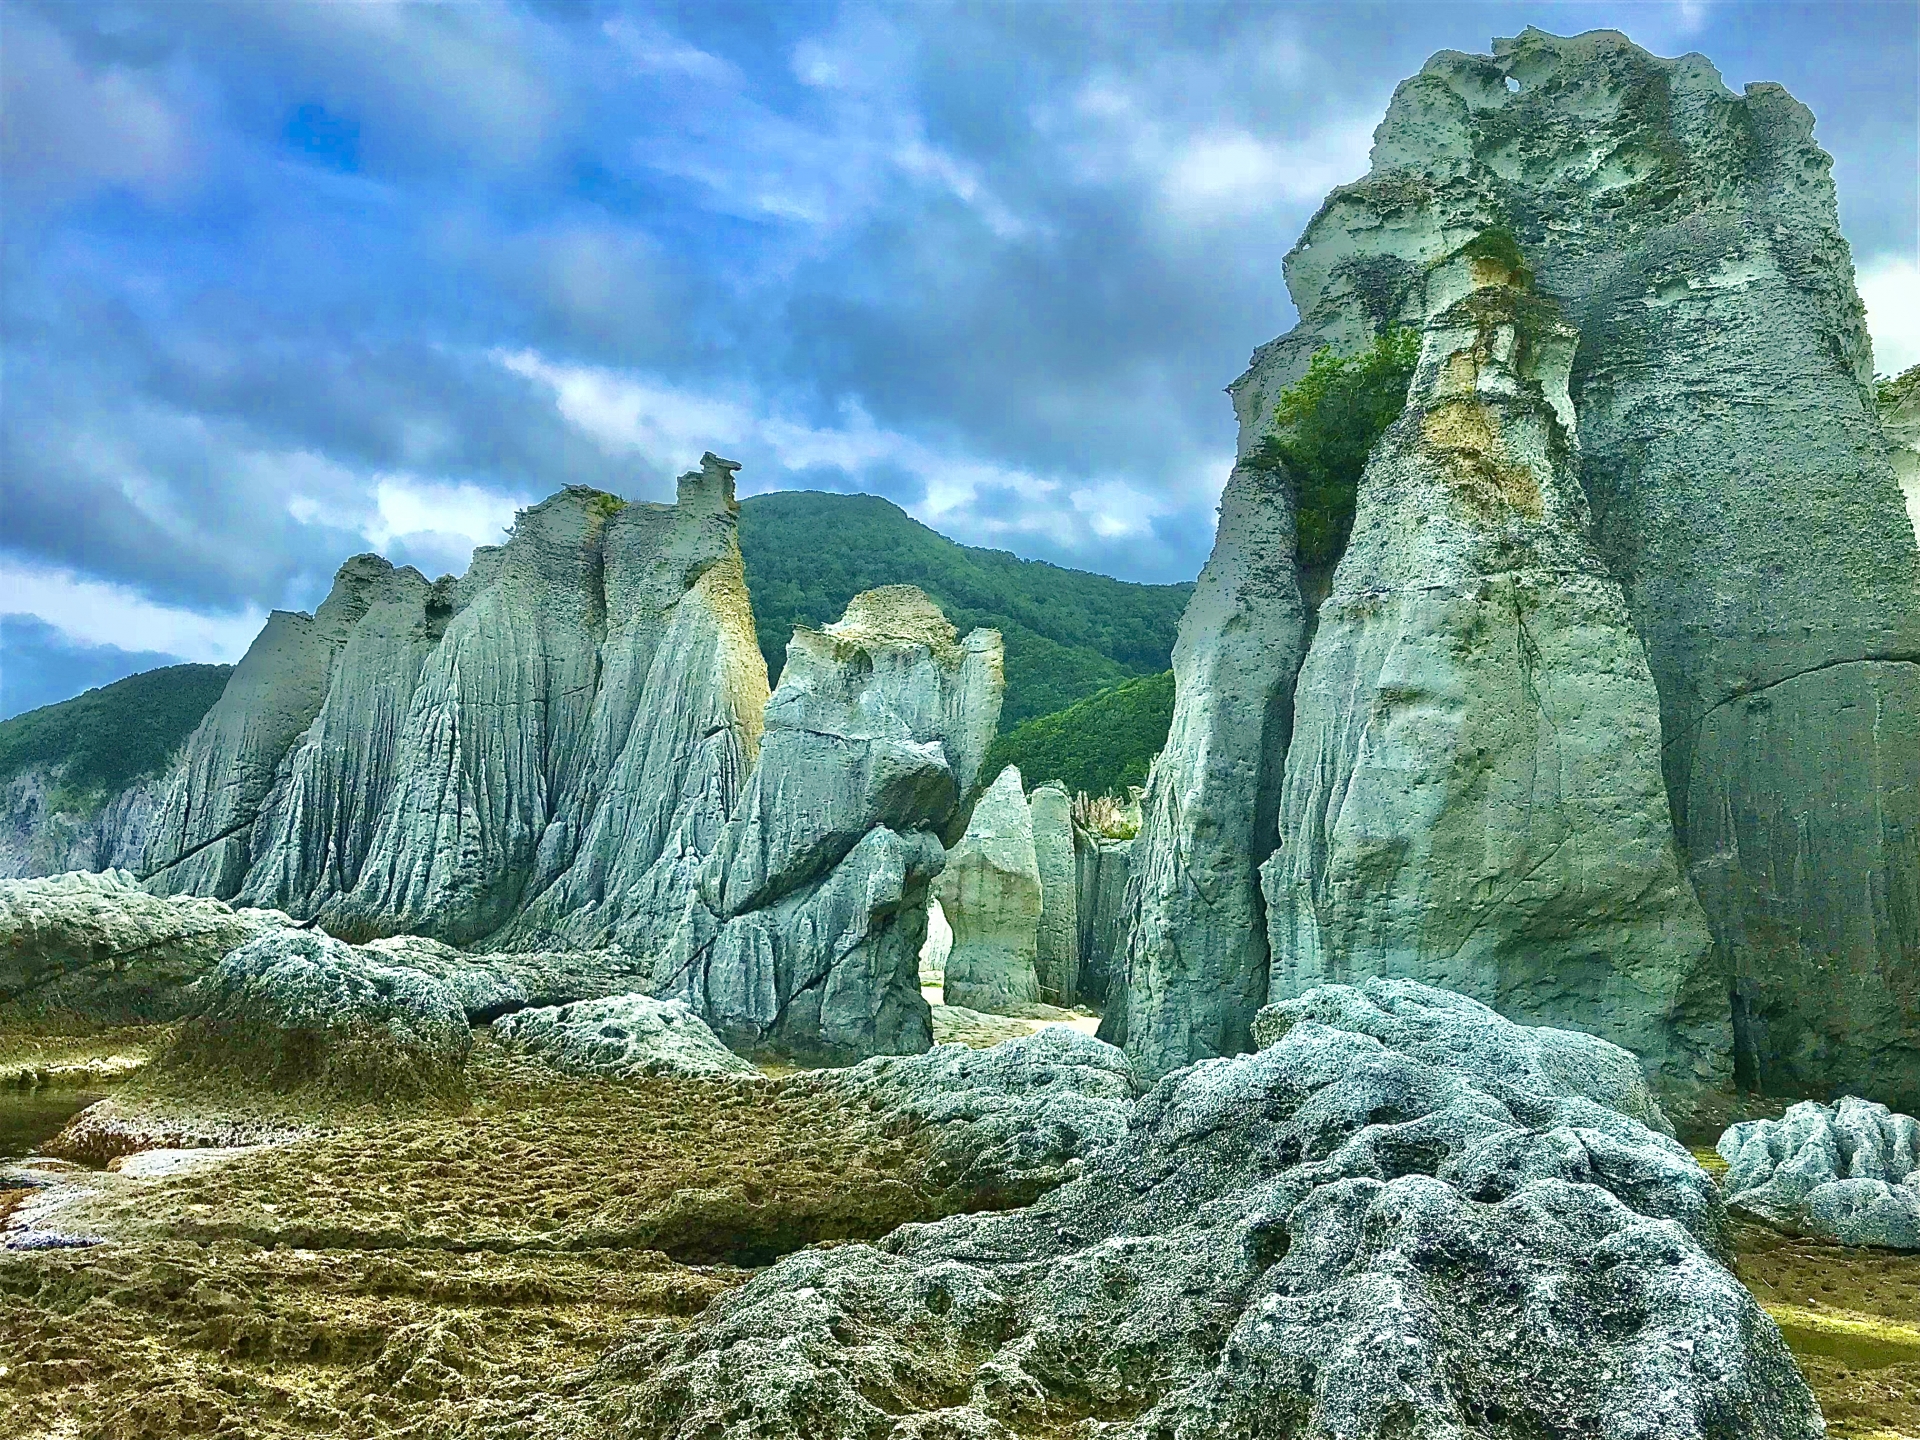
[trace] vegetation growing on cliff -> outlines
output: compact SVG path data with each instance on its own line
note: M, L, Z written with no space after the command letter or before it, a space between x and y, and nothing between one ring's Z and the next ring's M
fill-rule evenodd
M1174 676L1170 670L1121 683L1057 712L1030 719L999 736L981 772L988 777L996 776L1007 764L1016 764L1029 787L1051 779L1061 781L1070 793L1084 792L1091 796L1124 795L1128 786L1145 784L1148 767L1167 741L1174 700Z
M1314 353L1305 376L1282 392L1274 413L1276 431L1253 450L1249 463L1285 469L1296 485L1297 525L1296 552L1302 566L1333 565L1343 552L1352 528L1358 484L1372 446L1403 409L1420 348L1419 335L1411 329L1382 332L1364 352L1342 359L1327 347Z
M86 692L70 700L28 712L0 723L0 784L31 768L64 766L53 808L86 810L140 779L158 773L219 697L233 668L225 665L185 664L144 672Z
M938 534L879 496L777 491L747 499L741 507L740 539L760 645L776 684L794 624L823 625L836 620L854 594L884 584L913 584L928 592L962 633L978 626L998 628L1005 641L1007 686L1001 729L1062 708L1124 680L1165 670L1191 585L1142 585L1016 557L1006 552L963 546Z

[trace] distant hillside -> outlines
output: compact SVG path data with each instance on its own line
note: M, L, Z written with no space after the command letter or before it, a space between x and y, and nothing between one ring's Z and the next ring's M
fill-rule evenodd
M1174 701L1174 675L1169 671L1130 680L1059 711L1031 718L999 736L981 773L995 777L1007 764L1017 765L1028 788L1048 780L1060 780L1070 793L1125 795L1128 786L1145 784L1148 767L1167 741Z
M61 808L85 809L144 777L158 772L220 696L233 667L225 665L183 664L144 672L0 722L0 784L31 768L66 764L56 799Z
M1019 558L1007 552L963 546L938 534L879 496L777 491L744 500L739 532L760 645L776 682L795 623L822 625L836 620L851 596L874 586L909 582L927 591L962 632L978 626L998 627L1005 638L1007 687L1001 730L1056 710L1129 678L1167 670L1177 624L1192 585L1149 586Z

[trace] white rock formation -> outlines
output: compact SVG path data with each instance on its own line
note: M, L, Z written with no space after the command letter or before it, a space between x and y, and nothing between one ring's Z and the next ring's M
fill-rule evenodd
M1790 1231L1859 1246L1920 1251L1920 1121L1856 1097L1844 1097L1831 1107L1810 1100L1791 1107L1781 1119L1747 1122L1729 1127L1715 1147L1729 1165L1721 1184L1730 1210Z
M1043 900L1030 811L1017 767L1007 766L977 803L963 838L948 852L937 892L955 936L946 964L943 998L946 1004L989 1013L1014 1013L1041 1000L1036 966L1037 940Z

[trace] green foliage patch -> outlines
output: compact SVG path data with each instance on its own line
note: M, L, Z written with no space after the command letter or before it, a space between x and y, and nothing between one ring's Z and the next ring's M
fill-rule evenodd
M1353 523L1358 484L1368 456L1381 434L1403 411L1420 347L1419 335L1411 329L1382 332L1364 352L1342 359L1325 346L1314 354L1302 379L1282 392L1274 413L1277 431L1260 442L1249 461L1290 473L1296 488L1297 557L1304 566L1335 564L1345 549Z
M1057 712L1028 719L997 739L982 770L989 780L1009 764L1017 765L1028 787L1050 780L1060 780L1071 794L1124 796L1128 786L1144 785L1151 762L1165 745L1173 710L1175 687L1172 671L1126 681Z
M0 722L0 783L34 767L66 766L53 800L56 809L88 811L139 779L158 773L219 697L233 668L225 665L185 664L145 672Z
M1005 643L1007 688L1001 723L1003 731L1031 717L1047 714L1134 676L1155 674L1168 668L1177 623L1193 586L1136 584L959 544L932 531L880 496L788 491L754 496L742 502L739 534L758 639L775 683L795 624L819 626L836 621L854 594L885 584L914 584L927 592L962 633L981 625L1001 630Z

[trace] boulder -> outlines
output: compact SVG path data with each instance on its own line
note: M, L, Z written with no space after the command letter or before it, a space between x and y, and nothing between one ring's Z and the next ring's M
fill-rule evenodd
M1038 930L1044 906L1031 814L1018 769L1009 765L980 798L963 837L947 854L937 893L954 935L947 961L943 993L944 1003L990 1013L1015 1013L1014 1007L1039 1002L1040 988L1036 967Z
M372 941L358 948L380 963L417 969L442 983L460 1004L470 1023L481 1024L529 1007L553 1007L631 993L653 981L653 963L620 950L469 953L422 936L396 936Z
M878 1434L1000 1437L1045 1432L1146 1436L1560 1434L1639 1440L1740 1435L1760 1440L1812 1440L1824 1432L1818 1409L1774 1324L1719 1258L1724 1218L1712 1183L1679 1144L1594 1101L1510 1086L1496 1095L1465 1072L1409 1056L1371 1037L1302 1019L1261 1053L1203 1062L1166 1076L1135 1107L1125 1132L1085 1157L1079 1176L1022 1209L905 1226L881 1241L792 1254L715 1302L684 1333L609 1356L597 1376L637 1437L746 1433L844 1440Z
M1175 704L1167 743L1153 764L1142 802L1142 826L1131 851L1125 932L1124 991L1110 983L1101 1034L1124 1047L1143 1076L1156 1077L1196 1059L1247 1050L1253 1017L1267 997L1269 953L1257 868L1272 852L1295 676L1305 650L1307 614L1295 568L1295 512L1291 481L1279 472L1237 464L1222 493L1215 545L1180 623L1173 655ZM1259 434L1242 430L1242 456Z
M1067 1026L1053 1025L979 1049L947 1043L919 1056L874 1058L849 1068L794 1077L788 1084L833 1093L874 1115L887 1133L927 1136L930 1146L922 1180L956 1209L1001 1209L1027 1203L1077 1175L1090 1157L1124 1138L1135 1092L1132 1070L1122 1051Z
M999 633L977 629L962 640L931 599L914 587L893 585L854 596L841 620L821 630L797 627L778 688L769 702L759 758L699 874L698 887L658 965L653 993L683 998L729 1045L834 1061L923 1051L931 1044L930 1015L918 983L929 887L945 861L942 836L963 825L982 759L994 733L1004 683Z
M1075 1003L1107 1007L1111 991L1124 1008L1125 974L1129 917L1126 904L1134 840L1092 835L1075 827L1075 854L1080 967Z
M76 872L29 880L0 881L0 1026L77 1030L172 1021L186 1011L190 988L233 949L291 923L286 914L234 909L220 900L149 895L126 870L97 873Z
M316 931L281 930L254 939L226 956L196 987L190 1010L156 1067L169 1081L196 1084L227 1081L324 1102L386 1104L422 1100L458 1105L467 1098L463 1068L472 1043L465 1012L445 986L416 969L382 964L368 954Z
M1776 1095L1866 1093L1908 1109L1920 1106L1920 972L1908 961L1920 944L1920 561L1874 405L1870 346L1837 213L1830 158L1814 143L1812 114L1777 85L1755 83L1736 96L1701 55L1659 59L1612 31L1560 38L1532 29L1479 55L1442 51L1398 88L1375 138L1369 175L1332 193L1285 261L1299 326L1261 350L1233 389L1245 452L1270 425L1275 400L1322 344L1350 354L1385 327L1425 321L1428 266L1497 226L1579 335L1569 386L1596 552L1620 588L1659 697L1662 773L1676 839L1728 976L1739 1080ZM1225 676L1250 705L1266 680Z
M1716 1149L1729 1165L1721 1184L1729 1210L1798 1234L1815 1236L1848 1245L1920 1251L1920 1121L1857 1097L1845 1097L1831 1106L1808 1100L1791 1107L1781 1119L1746 1122L1732 1126L1721 1136Z
M1429 268L1426 301L1432 309L1405 411L1376 444L1360 482L1354 525L1297 682L1275 852L1262 869L1272 956L1269 995L1285 999L1346 976L1403 976L1476 997L1515 1020L1599 1033L1639 1055L1663 1092L1684 1106L1731 1083L1732 1040L1725 975L1676 852L1662 775L1659 698L1618 585L1594 551L1567 380L1577 337L1485 235Z
M685 1076L756 1075L754 1067L725 1048L706 1024L680 1001L628 994L558 1006L521 1010L494 1023L493 1032L507 1050L531 1054L562 1073L629 1079L660 1075Z
M1028 797L1036 865L1041 887L1041 912L1036 935L1035 967L1041 1000L1063 1006L1074 1004L1078 994L1080 965L1077 879L1071 798L1057 781L1038 785Z
M1367 978L1355 985L1331 984L1261 1009L1253 1025L1256 1043L1263 1048L1278 1042L1293 1025L1308 1022L1374 1038L1395 1051L1467 1075L1475 1085L1497 1095L1510 1088L1541 1095L1584 1098L1628 1116L1663 1135L1672 1136L1673 1128L1649 1087L1637 1057L1597 1036L1581 1032L1515 1024L1473 998L1404 979Z

